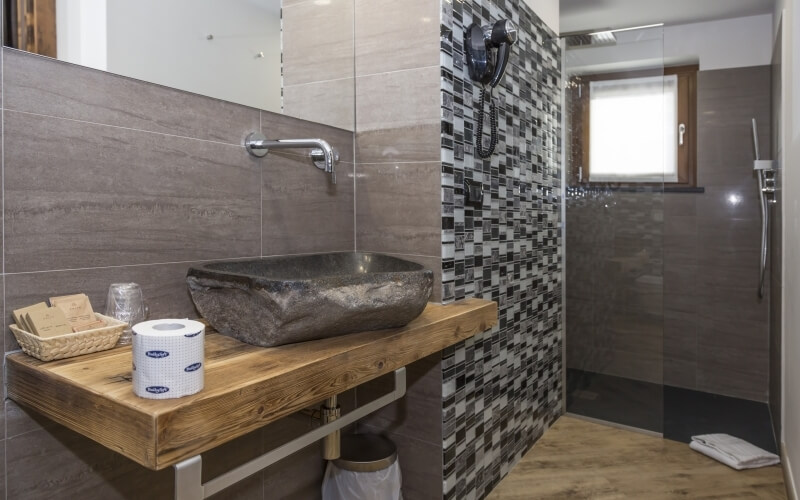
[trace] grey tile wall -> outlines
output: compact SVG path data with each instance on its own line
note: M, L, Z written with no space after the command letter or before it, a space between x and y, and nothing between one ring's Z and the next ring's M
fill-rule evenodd
M4 310L9 324L11 310L55 294L87 292L96 308L102 310L110 282L133 281L141 283L153 317L197 317L183 281L189 265L210 260L289 254L354 249L354 176L352 132L157 86L8 49L2 49L3 92L4 200ZM8 400L1 414L0 494L12 498L172 498L172 471L152 472ZM324 465L316 447L311 447L220 494L220 498L272 498L277 490L282 498L317 498ZM263 160L252 159L241 146L244 135L260 127L272 136L321 136L340 151L339 183L335 186L300 153L272 154ZM278 435L285 439L303 432L313 424L307 417L293 417L208 453L204 461L206 479L259 454ZM4 352L18 349L12 335L4 334Z
M567 293L568 363L574 368L765 402L768 372L767 301L758 301L757 292L760 225L756 180L752 172L753 159L750 118L758 119L762 151L766 151L770 132L770 70L769 66L698 72L698 185L705 188L705 193L669 193L571 189L567 197Z
M663 228L666 203L664 195L647 188L641 192L627 193L604 188L569 187L567 191L567 313L568 363L570 368L658 383L662 382L663 303L662 283L669 278L662 271L667 245Z
M561 154L560 131L561 82L560 51L553 32L522 2L469 0L460 2L442 2L441 58L442 262L443 300L447 302L473 296L494 300L499 304L499 326L444 351L442 358L443 388L444 498L484 498L562 412L561 241ZM470 82L464 62L463 45L464 28L475 22L483 26L503 18L511 19L519 28L519 39L513 48L506 75L494 93L499 113L499 142L493 158L483 161L474 154L474 137L479 89ZM480 183L486 195L482 207L465 205L464 180Z
M752 169L753 156L750 119L756 118L759 125L761 151L769 151L771 120L770 103L771 85L770 66L698 72L698 185L705 187L705 194L665 194L665 305L665 337L664 350L665 384L760 401L766 401L768 390L768 300L759 300L756 293L760 247L760 215L756 181Z
M242 147L18 112L8 109L4 112L5 172L5 270L9 273L254 256L260 253L260 231L254 231L261 223L260 162L250 158ZM9 64L7 72L12 73L14 66Z

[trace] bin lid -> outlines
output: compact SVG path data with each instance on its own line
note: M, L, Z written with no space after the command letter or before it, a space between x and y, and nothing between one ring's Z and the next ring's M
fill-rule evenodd
M385 469L395 463L397 459L397 452L395 444L385 437L373 434L342 434L341 439L341 453L340 458L334 461L335 465L341 469L356 472L373 472Z

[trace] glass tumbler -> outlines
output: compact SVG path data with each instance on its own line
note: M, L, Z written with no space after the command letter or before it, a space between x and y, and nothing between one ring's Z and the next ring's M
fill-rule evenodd
M132 326L147 319L148 311L145 304L141 288L137 283L115 283L110 285L106 305L105 315L128 323L118 341L117 346L131 344Z

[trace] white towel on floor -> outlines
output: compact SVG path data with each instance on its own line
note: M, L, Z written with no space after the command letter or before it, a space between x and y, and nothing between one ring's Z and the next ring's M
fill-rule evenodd
M743 440L727 434L707 434L703 435L692 436L691 448L737 470L770 466L780 463L780 458L776 455L759 448Z

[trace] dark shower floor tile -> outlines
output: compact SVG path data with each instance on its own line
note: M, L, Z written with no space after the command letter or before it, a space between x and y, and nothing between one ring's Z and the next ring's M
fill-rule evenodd
M662 429L663 409L663 389L661 385L619 377L572 369L567 369L567 411L570 413L660 433Z
M574 414L661 433L667 439L688 443L693 435L713 433L726 433L743 439L765 450L778 453L771 425L771 421L767 404L724 396L573 369L567 369L567 412Z
M770 416L767 404L730 397L667 386L664 386L664 427L663 434L666 439L689 443L692 435L715 433L725 433L743 439L769 452L778 453L772 429Z

